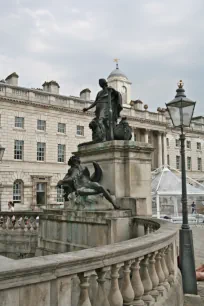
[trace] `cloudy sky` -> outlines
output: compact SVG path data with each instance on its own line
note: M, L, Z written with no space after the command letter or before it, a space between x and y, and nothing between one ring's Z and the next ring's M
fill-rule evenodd
M78 96L81 89L88 87L92 90L93 100L98 88L98 78L107 76L115 66L112 60L116 57L120 59L119 67L129 78L132 83L132 99L139 98L149 105L150 110L156 110L157 106L162 106L174 97L177 81L183 79L188 97L197 101L196 111L198 115L204 115L204 77L204 0L73 0L1 0L0 21L0 79L4 78L9 74L15 71L19 74L19 85L29 87L40 87L44 81L53 79L59 82L61 94Z

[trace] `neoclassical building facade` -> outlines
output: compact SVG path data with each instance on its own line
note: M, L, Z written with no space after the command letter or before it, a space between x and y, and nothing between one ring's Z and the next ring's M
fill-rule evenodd
M81 90L79 97L61 95L59 91L59 84L55 81L45 82L40 89L32 89L19 86L19 76L13 73L4 80L0 81L0 143L6 150L0 167L1 177L1 191L0 206L1 210L6 210L8 200L15 201L17 209L25 209L50 205L62 204L62 191L56 188L56 184L65 174L67 170L67 162L72 152L76 151L79 143L91 140L91 131L89 127L89 122L93 116L93 112L83 113L83 108L88 106L94 101L90 101L90 89ZM108 84L121 92L123 99L123 108L122 115L126 116L133 132L132 140L151 143L155 149L152 155L152 170L167 164L174 168L180 170L179 132L173 128L167 113L164 108L158 108L156 113L148 111L148 106L141 101L131 99L131 83L123 72L116 65L116 69L112 71L108 77ZM203 154L204 138L204 117L201 116L193 119L192 125L186 132L186 145L187 149L186 157L188 176L204 182L204 158Z

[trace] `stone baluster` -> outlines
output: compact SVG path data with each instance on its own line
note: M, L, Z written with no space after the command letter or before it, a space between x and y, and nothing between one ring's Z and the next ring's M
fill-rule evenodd
M119 276L119 270L122 265L123 264L116 264L112 266L111 271L111 284L110 291L108 297L108 301L109 299L110 306L123 306L123 300L121 292L120 292L118 280Z
M123 280L122 287L121 291L123 299L123 305L131 305L131 303L134 299L134 291L132 287L132 285L130 279L130 275L131 269L130 271L131 261L129 260L124 263L123 274Z
M85 273L81 273L77 276L79 276L80 282L80 294L78 304L78 306L91 306L91 302L90 301L88 287L89 289L89 276Z
M7 226L9 230L12 230L13 228L12 217L10 218L9 216L8 219Z
M169 245L166 251L166 260L167 266L169 273L168 281L169 281L171 287L173 285L174 281L174 266L172 258L172 245Z
M34 219L32 226L33 226L33 230L36 231L37 230L37 226L36 219Z
M145 303L147 306L151 306L154 305L154 300L152 296L151 297L150 292L152 289L152 282L150 278L148 270L149 262L149 256L151 255L147 254L149 255L145 255L144 259L141 262L141 268L140 272L141 278L144 288L144 294L142 298Z
M159 286L157 288L158 291L161 296L164 296L165 292L165 286L164 288L163 284L165 280L165 276L161 266L161 257L160 252L158 252L155 257L156 261L155 266L156 270L159 280Z
M30 219L28 219L27 222L27 230L30 231L32 226L31 225Z
M17 217L16 220L14 227L14 230L19 230L20 229L19 220Z
M110 306L106 292L105 285L106 280L106 276L107 272L111 269L109 267L106 267L98 269L97 268L96 272L98 276L97 283L98 281L98 289L94 306Z
M152 282L152 291L150 293L157 302L159 296L159 292L158 292L157 288L159 284L159 279L156 271L155 264L156 261L155 258L157 254L157 252L153 252L155 253L150 254L149 263L149 269L148 267L150 277Z
M144 306L144 301L141 299L144 293L144 289L143 284L141 280L140 273L140 263L143 258L144 257L139 257L141 258L137 258L133 263L131 268L132 270L132 285L134 292L134 305L139 306Z
M3 229L5 230L7 227L7 217L3 217L3 221L2 228Z
M144 231L145 235L149 234L149 228L147 224L144 224Z
M23 219L23 216L20 222L20 227L23 232L25 229L24 217Z
M153 225L151 223L149 226L149 233L152 233L153 231Z
M165 247L162 251L161 249L161 266L164 273L165 278L164 283L164 287L165 287L168 292L170 288L170 284L168 282L169 272L166 264L166 260L165 255L166 249Z

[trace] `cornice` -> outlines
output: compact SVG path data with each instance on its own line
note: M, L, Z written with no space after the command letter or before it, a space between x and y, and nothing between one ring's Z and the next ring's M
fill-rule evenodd
M27 105L37 107L37 108L50 109L58 111L62 111L68 113L72 113L82 115L84 115L83 110L78 109L74 108L67 107L56 105L42 103L33 101L17 99L9 98L11 97L0 96L0 100L1 99L4 101L9 102L14 104L18 103L22 105ZM166 127L166 123L154 120L143 118L135 117L126 115L127 119L134 121L136 121L142 123L148 123L152 124ZM95 113L91 112L87 112L86 115L90 117L93 117Z
M67 107L56 105L48 104L37 102L27 100L13 99L9 97L1 97L0 95L0 100L2 99L3 101L10 102L14 104L18 103L22 105L28 105L33 107L33 106L38 108L49 109L66 112L69 113L73 113L77 114L84 115L82 108L81 110L79 109ZM86 115L93 117L93 115L91 112L87 112Z

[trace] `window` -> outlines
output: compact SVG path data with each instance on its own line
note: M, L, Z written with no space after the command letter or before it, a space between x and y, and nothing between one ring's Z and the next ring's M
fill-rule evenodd
M60 202L64 202L64 197L63 199L64 191L62 185L61 187L57 187L57 202L59 203Z
M15 117L15 127L20 128L24 128L24 118L22 117Z
M169 146L169 138L166 138L166 144L168 148Z
M84 136L84 126L77 125L77 129L76 134L80 136Z
M191 170L191 157L187 157L187 170Z
M151 135L148 135L148 143L150 143L151 145L152 139Z
M58 162L65 162L65 145L59 144L58 145Z
M176 156L176 169L180 169L180 156Z
M37 130L47 131L46 130L46 121L44 120L37 120Z
M45 183L37 183L36 188L36 199L37 205L46 205L47 197L47 184Z
M169 167L170 163L170 158L168 154L167 156L167 164Z
M197 142L197 150L201 150L201 143L199 142Z
M191 141L187 141L187 145L186 143L188 149L191 149Z
M127 88L124 86L122 86L122 90L121 93L122 97L122 101L123 103L127 103Z
M180 145L180 140L178 139L176 139L176 147L179 147Z
M45 159L45 154L46 144L44 143L38 142L37 145L37 161L44 161Z
M202 169L202 159L201 158L197 158L198 171L201 171Z
M58 123L58 132L61 133L65 134L66 132L66 125L63 123Z
M14 159L17 160L22 160L23 158L23 157L24 141L20 140L15 140L14 143Z
M16 180L13 185L13 201L22 202L23 196L23 182L20 180Z

